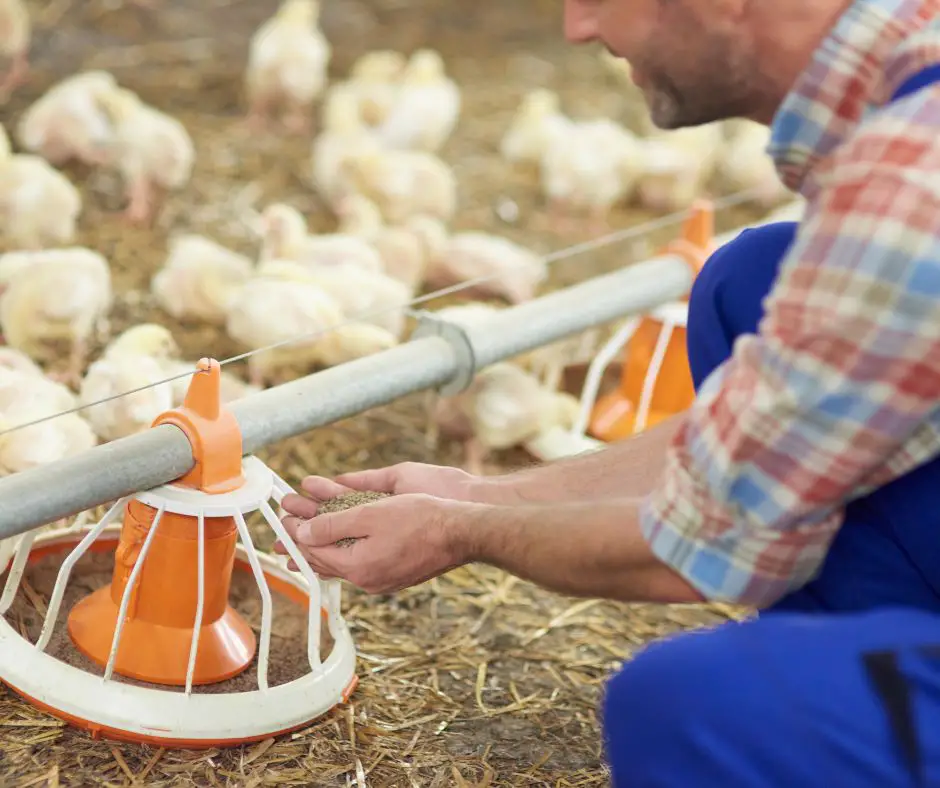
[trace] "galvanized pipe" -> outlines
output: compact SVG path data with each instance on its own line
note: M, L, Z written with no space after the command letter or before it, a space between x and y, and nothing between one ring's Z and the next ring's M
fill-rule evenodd
M265 446L391 402L407 394L444 385L465 373L461 350L442 336L423 336L386 351L325 370L236 401L230 407L242 430L245 453L250 454ZM131 494L167 483L189 472L194 462L189 442L179 428L163 424L143 433L106 443L80 455L0 479L0 538L9 537ZM692 278L688 264L678 256L666 255L610 273L501 311L488 323L465 331L477 369L616 319L647 310L688 293Z

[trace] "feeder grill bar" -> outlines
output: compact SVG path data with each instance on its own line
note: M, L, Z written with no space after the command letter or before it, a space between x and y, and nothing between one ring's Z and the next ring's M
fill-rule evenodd
M242 431L244 454L252 454L267 445L349 417L416 392L445 385L461 373L459 351L442 336L424 336L385 351L342 364L235 401L229 406ZM162 425L142 433L103 444L77 456L0 478L0 538L10 537L131 494L166 484L186 474L194 464L190 444L182 431L171 425ZM677 255L663 255L502 310L487 324L465 329L478 369L614 320L643 312L687 294L693 277L687 262Z

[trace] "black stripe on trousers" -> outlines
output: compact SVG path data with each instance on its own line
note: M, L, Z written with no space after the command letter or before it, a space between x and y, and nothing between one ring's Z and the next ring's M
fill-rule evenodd
M912 706L911 684L899 669L897 651L884 650L863 653L862 658L869 679L887 714L890 727L901 753L902 759L916 785L927 787L923 758ZM940 644L918 648L919 653L929 657L940 657Z

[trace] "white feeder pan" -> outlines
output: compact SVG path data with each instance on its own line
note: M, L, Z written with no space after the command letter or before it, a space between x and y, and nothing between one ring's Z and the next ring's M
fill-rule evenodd
M71 567L97 540L117 543L121 525L110 525L122 515L128 497L117 502L98 524L90 528L62 564L49 605L46 622L35 646L21 636L4 617L14 597L31 551L76 543L81 534L72 529L59 529L38 535L29 531L18 544L0 603L0 680L42 709L91 731L93 736L153 743L159 746L197 748L232 745L255 741L302 727L347 699L355 687L355 647L347 625L339 612L339 581L321 581L302 558L267 501L273 497L278 503L291 488L255 457L244 459L245 486L231 493L211 496L169 485L131 497L158 509L205 517L234 516L240 536L235 558L253 573L262 596L262 630L258 648L259 689L245 692L192 694L193 651L186 691L141 687L111 679L109 670L99 677L46 654L44 648L51 636ZM267 651L272 617L268 578L288 584L309 598L308 651L311 671L298 679L273 687L267 685ZM256 552L242 515L258 509L302 570L299 574L286 569L286 559ZM319 660L320 616L325 614L334 643L327 660ZM119 626L112 649L112 657L121 638ZM146 539L137 566L145 562ZM156 520L148 533L154 533L160 523Z

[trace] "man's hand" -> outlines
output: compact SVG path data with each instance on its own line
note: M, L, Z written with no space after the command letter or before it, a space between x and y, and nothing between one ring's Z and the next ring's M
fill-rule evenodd
M343 511L312 516L309 512L316 509L316 501L297 496L286 496L281 506L290 514L283 520L285 528L313 569L323 579L341 578L372 594L389 593L415 585L442 574L466 562L467 551L456 525L453 509L476 506L424 495L405 493ZM302 486L315 497L323 500L350 490L337 483L317 477L308 477ZM359 540L348 546L336 546L337 541L351 538ZM278 542L274 551L284 554L287 550ZM296 569L291 560L289 567Z
M306 477L301 483L301 488L308 497L292 494L285 497L281 505L286 511L303 519L308 519L315 516L320 502L355 491L383 492L393 495L403 495L417 493L455 501L487 503L499 503L504 494L486 479L472 475L458 468L411 462L405 462L384 468L344 474L333 479L317 476Z

